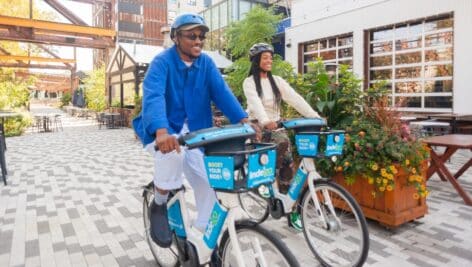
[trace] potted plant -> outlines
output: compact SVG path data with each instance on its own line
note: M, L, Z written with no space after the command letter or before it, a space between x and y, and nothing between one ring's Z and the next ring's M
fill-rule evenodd
M407 126L401 123L398 111L390 107L388 92L382 89L384 84L380 83L365 92L361 90L360 81L349 71L347 66L338 66L338 76L330 75L326 72L322 62L318 61L309 67L309 72L292 79L292 85L303 93L322 116L328 119L328 123L331 128L346 130L344 150L344 155L334 162L330 159L316 159L318 171L325 177L331 177L350 192L361 206L366 217L376 220L389 227L395 227L405 222L413 220L423 216L427 211L425 198L428 194L425 184L425 175L426 161L429 154L427 147L410 135Z

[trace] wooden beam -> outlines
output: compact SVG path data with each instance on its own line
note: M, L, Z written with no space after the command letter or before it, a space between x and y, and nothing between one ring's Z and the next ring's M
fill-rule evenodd
M80 2L90 4L111 4L111 1L113 0L71 0L69 1Z
M34 44L37 46L42 49L46 52L51 55L55 58L62 58L54 52L52 51L48 48L41 44ZM70 68L73 68L71 67L73 66L68 63L63 63Z
M30 57L26 56L6 55L0 55L0 61L17 60L26 61L45 62L51 62L70 63L74 63L77 61L73 59L51 58L42 57L28 56Z
M19 32L12 29L10 32L0 31L0 40L5 40L25 42L38 43L51 45L55 45L68 46L89 48L104 49L116 46L115 45L112 39L103 37L95 40L83 38L75 37L65 37L63 36L31 34L27 36Z
M43 30L48 31L59 32L68 34L72 35L93 36L115 37L117 33L113 30L106 29L95 27L75 25L64 23L52 22L40 20L30 19L21 18L8 16L0 15L0 25L8 26L21 27L31 28L35 30Z
M77 25L87 26L89 25L82 20L82 19L77 16L67 8L60 3L56 0L43 0L66 18L71 22Z
M71 69L67 67L62 65L48 65L36 64L16 63L4 63L0 62L0 67L15 68L28 68L47 69L58 69L69 70Z

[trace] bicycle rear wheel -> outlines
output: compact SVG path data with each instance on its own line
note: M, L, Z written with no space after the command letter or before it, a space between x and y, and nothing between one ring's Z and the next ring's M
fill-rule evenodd
M304 235L310 248L318 260L325 266L361 266L366 260L369 248L369 238L367 226L365 218L359 206L350 194L344 189L335 183L328 181L315 181L314 185L315 191L315 197L317 197L320 203L321 212L328 223L325 225L322 220L315 207L310 189L306 191L303 197L301 210ZM330 203L334 204L334 209L329 209Z
M154 195L153 184L152 182L146 186L143 192L143 216L145 233L145 237L152 253L156 261L160 266L165 267L170 267L179 266L178 251L177 247L174 240L170 248L163 248L158 246L152 239L150 235L150 228L149 209L150 205L154 199Z
M283 266L285 267L300 266L294 255L290 252L284 243L263 227L254 223L242 222L238 222L236 226L237 237L240 245L246 266ZM233 247L230 240L228 231L226 230L222 237L218 251L219 260L223 267L237 266L237 262Z
M269 214L269 201L261 196L258 190L262 187L257 187L259 188L254 188L249 191L242 193L238 194L239 201L242 208L247 214L251 220L258 224L266 220Z

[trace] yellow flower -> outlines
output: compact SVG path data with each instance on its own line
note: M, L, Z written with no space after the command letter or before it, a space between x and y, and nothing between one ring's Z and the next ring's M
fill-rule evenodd
M383 184L387 184L388 183L388 179L383 179Z
M379 184L383 181L382 180L381 178L377 178L376 181L377 184Z
M383 192L384 190L385 192L385 187L381 186L380 188L379 186L379 191Z
M345 161L344 164L345 167L347 167L351 164L347 161Z
M371 177L368 178L368 183L371 184L375 183L374 182L374 179Z
M386 189L388 190L386 191L392 191L393 190L393 186L391 185L387 185Z
M407 158L405 161L405 165L407 166L411 163L410 162Z
M422 176L418 175L417 174L416 179L419 183L420 182L423 180Z
M413 175L411 175L410 177L409 175L408 181L410 182L414 182L416 179L417 178Z
M375 163L371 165L371 169L374 171L377 171L378 170L378 166L377 163Z
M382 174L386 173L386 169L384 168L382 168L381 171Z
M416 169L414 168L412 168L411 171L413 174L416 174Z

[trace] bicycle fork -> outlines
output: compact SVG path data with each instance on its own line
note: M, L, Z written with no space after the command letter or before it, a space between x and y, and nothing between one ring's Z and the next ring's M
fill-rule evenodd
M311 159L304 158L303 163L308 173L308 185L311 197L315 207L317 213L321 220L322 224L325 229L329 230L330 226L328 222L327 214L321 209L321 205L315 190L315 186L314 183L315 179L319 179L323 178L317 172L314 164L314 160L310 158ZM336 214L334 208L331 198L329 195L327 190L322 190L323 198L323 204L329 209L330 213L334 215ZM339 226L341 224L339 219L337 216L333 216L336 220Z

